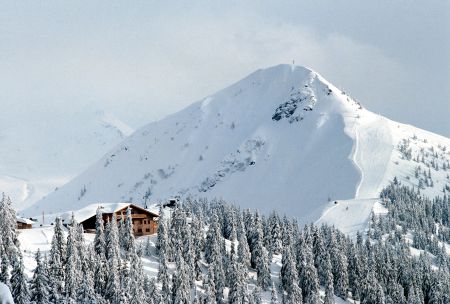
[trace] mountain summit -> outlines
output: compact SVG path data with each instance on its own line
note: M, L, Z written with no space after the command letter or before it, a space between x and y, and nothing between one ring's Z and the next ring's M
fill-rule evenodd
M234 84L164 119L149 124L133 134L81 175L25 211L26 215L32 215L78 209L94 202L131 202L142 205L177 195L199 197L220 198L266 212L275 209L297 217L300 223L318 220L329 208L332 200L364 200L378 197L380 190L396 176L405 183L418 186L422 182L423 191L438 193L449 183L444 169L450 157L444 146L450 146L450 139L409 126L394 122L365 109L355 100L310 69L289 65L279 65L274 67L259 70ZM425 177L416 173L418 165L427 173L432 161L437 164L439 170L432 170L432 187L424 187Z

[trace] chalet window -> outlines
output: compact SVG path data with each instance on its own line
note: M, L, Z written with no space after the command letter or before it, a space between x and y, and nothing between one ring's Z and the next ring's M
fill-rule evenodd
M138 233L142 233L142 229L140 227L138 230Z
M146 232L150 232L150 229L148 228L146 228Z

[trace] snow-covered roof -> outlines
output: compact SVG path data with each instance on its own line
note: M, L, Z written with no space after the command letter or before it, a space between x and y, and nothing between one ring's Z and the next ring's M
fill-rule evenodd
M109 214L131 206L138 208L157 215L157 213L143 208L130 203L96 203L87 206L79 210L66 213L61 216L67 223L71 218L73 213L75 220L80 223L90 218L96 214L98 208L101 208L102 212Z
M25 224L33 224L35 223L31 220L25 218L19 217L16 218L17 222L19 222Z

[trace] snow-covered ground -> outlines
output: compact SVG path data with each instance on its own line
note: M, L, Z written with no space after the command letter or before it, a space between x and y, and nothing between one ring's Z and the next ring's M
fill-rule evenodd
M91 113L89 112L63 116L54 111L48 110L45 115L35 115L39 117L49 117L44 121L37 121L34 116L19 122L13 120L17 115L11 113L0 120L0 182L0 192L4 192L11 196L14 206L18 210L25 209L58 187L62 186L126 137L132 133L132 129L109 113L99 112Z
M38 249L44 254L49 254L50 251L52 238L54 233L53 230L53 226L45 226L43 227L38 227L30 229L19 230L19 235L20 247L23 253L24 264L26 273L31 279L35 266L36 268L35 255Z
M351 200L346 200L332 201L328 203L323 214L315 223L318 225L325 223L333 225L344 233L349 235L351 237L355 237L357 232L368 228L369 219L377 199L353 199Z
M53 235L54 226L48 225L44 227L36 227L32 229L20 230L19 235L19 239L24 259L25 273L30 279L36 266L34 258L38 248L43 255L50 254L51 242ZM144 272L150 276L150 277L157 277L159 261L155 255L148 256L144 255L141 258ZM271 279L277 287L281 265L281 255L274 255L271 266ZM146 237L140 237L136 239L137 246L146 246L147 241L149 241L153 252L155 251L156 235ZM250 288L255 288L257 275L255 271L250 269L249 274L250 281ZM270 290L261 293L263 303L270 303L271 294ZM95 234L84 233L84 237L87 244L94 241ZM168 268L170 274L176 269L175 263L168 263ZM225 239L227 251L231 250L231 242ZM345 301L335 296L335 303L349 303ZM203 287L196 281L198 291L203 292ZM228 292L228 288L225 288L225 295ZM67 237L67 231L63 230L66 237ZM235 245L237 249L238 244L236 241ZM281 299L281 295L277 296Z
M25 215L38 215L42 213L55 213L78 209L95 202L131 202L143 205L145 200L152 202L174 196L218 197L240 205L267 212L273 209L297 217L301 224L318 220L336 223L342 215L342 209L330 205L329 201L345 201L349 206L342 228L351 233L365 226L365 221L382 188L396 176L403 182L417 187L424 174L416 175L417 167L426 172L433 162L438 164L439 170L431 169L432 186L425 186L421 191L430 196L441 194L444 187L450 184L447 175L450 171L443 170L444 163L449 162L450 154L443 146L450 147L450 139L411 126L398 123L364 109L359 103L314 72L302 67L282 65L257 71L233 85L157 122L151 123L133 134L82 174L25 211ZM404 152L410 150L411 158L405 157Z
M13 304L14 302L10 291L8 287L8 286L0 282L0 304Z

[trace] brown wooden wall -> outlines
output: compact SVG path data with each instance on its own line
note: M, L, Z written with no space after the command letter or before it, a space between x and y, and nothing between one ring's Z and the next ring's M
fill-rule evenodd
M19 222L17 222L17 229L30 229L32 228L32 224L27 224Z
M131 208L131 214L133 226L133 231L135 236L139 236L155 234L157 231L157 217L147 213L145 213L139 209ZM82 222L83 227L86 232L91 232L95 233L95 225L96 217L94 216ZM116 212L115 213L118 222L123 218L125 220L126 216L126 212L127 208L125 208ZM113 214L103 214L103 219L105 223L111 220Z

